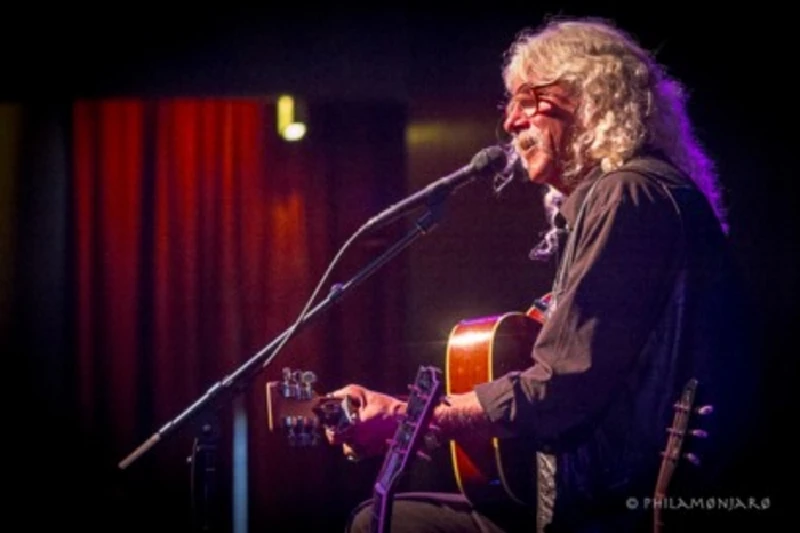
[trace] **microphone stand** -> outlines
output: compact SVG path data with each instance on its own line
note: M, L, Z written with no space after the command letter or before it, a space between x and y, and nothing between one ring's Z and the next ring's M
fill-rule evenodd
M213 505L216 497L216 472L217 466L216 455L219 438L219 427L213 414L200 422L198 432L192 444L192 453L187 459L190 469L191 519L192 531L201 532L211 532L217 529L215 524L219 518L218 508Z
M213 385L200 397L172 420L165 424L117 464L120 469L125 470L158 443L173 434L185 424L202 413L206 413L224 398L229 399L240 392L269 364L276 354L272 353L278 345L291 338L344 296L349 290L363 282L378 269L422 236L430 232L438 224L446 195L434 195L429 202L426 212L422 214L408 233L344 284L334 284L325 300L307 313L294 329L289 328L254 355L236 370ZM199 435L193 443L192 454L188 459L192 470L192 508L194 525L201 531L211 531L209 516L214 516L206 508L216 485L211 477L214 473L215 428L207 421L200 424Z

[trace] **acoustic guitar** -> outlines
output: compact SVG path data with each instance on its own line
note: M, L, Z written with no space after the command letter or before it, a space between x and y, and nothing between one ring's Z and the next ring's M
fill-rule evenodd
M530 365L531 350L543 323L551 297L549 293L534 302L527 312L511 312L500 315L460 321L452 330L448 339L446 357L446 395L471 391L474 385L492 380L510 371L523 369ZM492 502L512 502L525 505L533 493L529 475L533 458L516 439L494 439L483 442L450 442L451 462L458 490L473 501ZM350 399L335 399L320 395L314 389L316 375L312 372L284 368L281 381L266 382L266 408L269 430L283 432L290 446L303 447L314 447L324 442L323 427L327 425L342 429L352 421L356 406L352 405Z
M493 316L462 320L452 329L448 339L446 357L446 395L469 392L478 384L491 381L511 371L523 369L531 365L531 351L545 318L552 295L548 293L534 302L527 312L511 312ZM451 462L457 487L469 500L493 503L511 502L522 505L530 503L535 491L531 477L534 454L516 439L494 439L489 441L463 442L450 441Z

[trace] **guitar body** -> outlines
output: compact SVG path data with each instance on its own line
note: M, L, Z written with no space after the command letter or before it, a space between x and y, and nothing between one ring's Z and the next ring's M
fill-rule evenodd
M537 301L527 313L513 312L495 316L461 321L452 330L448 341L446 357L446 391L448 395L471 391L475 385L496 379L511 371L526 369L532 364L531 351L543 323L545 310L549 299L549 295ZM510 501L522 505L531 503L536 490L533 481L533 464L536 455L516 439L493 439L468 442L450 442L451 460L457 486L462 493L473 502L501 503Z

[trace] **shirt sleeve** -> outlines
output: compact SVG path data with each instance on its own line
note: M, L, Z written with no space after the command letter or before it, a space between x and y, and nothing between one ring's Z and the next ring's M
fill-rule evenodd
M672 200L663 188L640 175L628 172L619 172L604 177L588 200L584 223L577 229L575 254L557 298L558 304L545 321L532 350L532 365L475 387L478 400L490 419L504 429L507 435L531 435L542 444L556 443L578 433L604 406L633 369L672 285L681 230L679 215Z

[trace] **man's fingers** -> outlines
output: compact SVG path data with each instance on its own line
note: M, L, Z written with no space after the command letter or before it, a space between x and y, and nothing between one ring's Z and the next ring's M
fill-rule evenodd
M351 396L357 393L362 387L356 384L349 384L339 389L328 393L328 396L332 397L343 398L347 396Z
M345 398L349 397L358 401L359 405L363 405L365 401L365 389L359 385L355 384L351 384L329 393L326 396L336 398Z
M355 449L355 448L350 445L345 443L342 446L343 453L347 460L354 462L361 460L361 456Z
M345 441L344 432L338 432L329 427L325 427L325 436L328 442L332 445L341 445L342 447L343 455L350 461L354 462L361 459L361 455L353 444Z
M352 433L350 427L338 431L331 427L325 427L325 436L327 441L332 445L336 445L343 444Z

